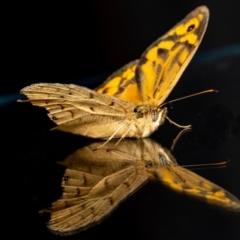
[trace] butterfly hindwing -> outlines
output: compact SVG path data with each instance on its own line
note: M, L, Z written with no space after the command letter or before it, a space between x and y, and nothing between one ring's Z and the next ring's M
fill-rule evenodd
M132 112L135 106L134 103L122 101L118 99L101 94L87 88L71 84L57 84L42 83L30 85L21 90L21 93L23 93L27 96L29 100L22 100L31 102L34 105L46 108L49 112L48 117L58 125L56 128L65 131L77 134L79 134L96 138L102 138L111 136L112 134L126 118L126 114L128 111Z

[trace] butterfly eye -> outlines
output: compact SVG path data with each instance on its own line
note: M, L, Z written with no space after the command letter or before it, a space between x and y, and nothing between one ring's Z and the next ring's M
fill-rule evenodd
M139 108L137 106L135 109L134 107L134 112L137 113L139 112Z
M143 118L144 109L146 109L141 106L137 106L134 110L134 113L136 113L136 117L139 118Z
M193 24L188 27L187 32L191 32L195 27L195 25Z

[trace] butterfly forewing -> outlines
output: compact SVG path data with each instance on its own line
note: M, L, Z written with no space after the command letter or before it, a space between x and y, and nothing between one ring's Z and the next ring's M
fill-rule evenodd
M95 90L98 92L109 96L113 96L123 100L129 101L135 103L136 105L141 103L143 101L142 100L138 87L136 83L135 74L136 67L139 61L138 59L127 64L120 69L114 73L102 84Z
M144 102L148 102L150 100L156 100L159 106L165 100L176 84L189 62L192 58L200 43L205 32L207 26L209 15L209 10L203 6L197 8L189 14L180 22L164 35L152 44L142 55L136 69L136 80Z
M196 51L204 35L208 23L209 13L207 7L201 6L190 13L180 22L164 35L150 45L142 55L139 61L134 61L126 65L109 77L101 86L97 88L98 92L110 96L114 96L121 99L133 102L136 104L146 103L150 100L156 100L158 104L162 104L174 87Z

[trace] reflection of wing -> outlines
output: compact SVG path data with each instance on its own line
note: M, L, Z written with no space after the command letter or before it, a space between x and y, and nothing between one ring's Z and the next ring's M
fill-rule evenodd
M208 203L220 206L229 209L229 210L240 211L240 201L234 196L227 191L217 185L198 175L192 172L187 169L183 168L178 165L168 165L170 166L160 167L152 171L151 176L154 179L159 181L169 187L175 190L201 199L208 202Z
M56 128L64 131L96 138L110 137L119 127L119 126L126 117L127 111L132 112L135 106L133 103L122 101L116 98L108 97L86 88L71 84L67 85L61 84L55 84L42 83L38 84L34 84L21 90L21 92L27 96L30 102L34 105L46 108L49 112L48 117L58 125Z
M211 182L188 170L177 165L176 161L169 151L150 139L128 140L122 140L116 147L114 142L107 142L103 148L96 149L103 143L94 143L78 150L61 162L67 168L62 179L62 184L63 192L62 197L52 204L50 208L41 212L51 212L51 218L48 224L49 229L55 233L63 235L69 235L85 229L98 222L108 215L118 204L126 198L150 178L158 181L168 186L174 190L185 193L204 200L212 204L218 205L234 211L240 211L240 201L235 197L220 187Z
M136 80L138 85L144 102L155 99L157 101L159 106L165 100L174 87L199 46L207 26L209 15L208 9L204 6L197 8L189 14L186 17L163 36L157 40L144 52L136 69Z
M60 234L70 234L87 228L101 220L111 212L121 201L127 197L147 180L147 174L141 161L137 161L135 158L131 159L127 158L120 152L116 154L117 151L110 151L106 149L91 150L98 145L92 145L79 150L67 158L63 163L67 168L62 179L63 194L61 198L52 204L52 207L48 210L43 211L51 211L51 219L48 223L49 229L55 233Z
M138 63L138 60L129 63L124 66L116 72L111 75L105 82L96 89L97 92L110 96L113 96L123 100L129 101L134 103L137 105L141 103L142 101L141 97L135 78L135 70Z

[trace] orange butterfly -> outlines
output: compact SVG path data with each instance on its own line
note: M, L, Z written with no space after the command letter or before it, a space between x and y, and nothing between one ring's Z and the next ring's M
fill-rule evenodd
M101 86L95 91L86 88L71 84L54 84L44 83L34 84L24 88L20 91L27 96L29 101L34 105L46 108L49 112L48 117L57 124L57 129L94 138L118 138L131 137L142 138L148 136L164 123L165 119L171 121L167 116L167 108L161 106L174 87L199 46L208 24L209 12L206 6L202 6L197 8L189 14L180 22L165 34L157 40L144 52L139 60L131 62L115 73Z

